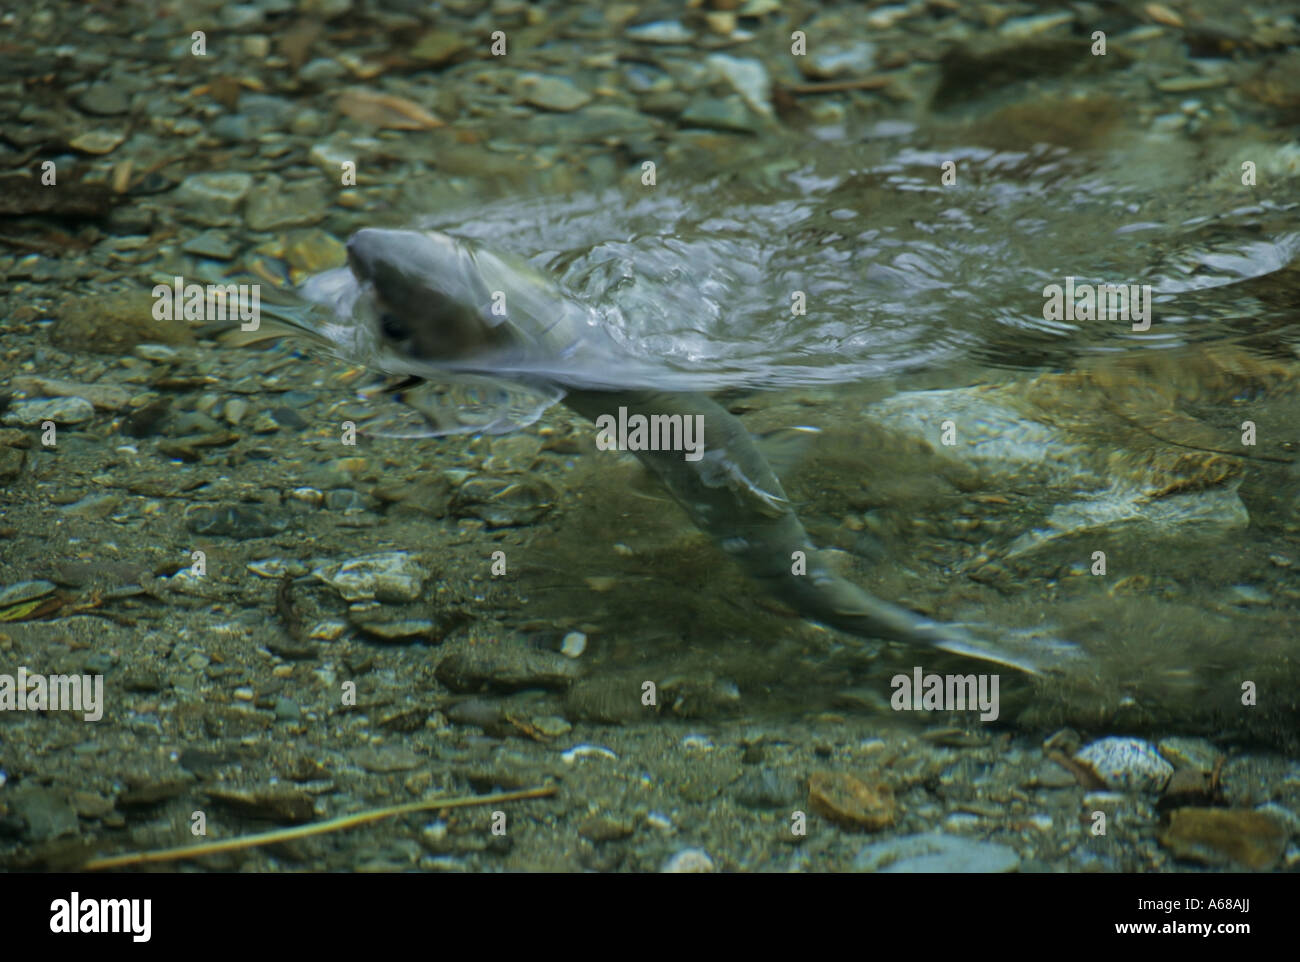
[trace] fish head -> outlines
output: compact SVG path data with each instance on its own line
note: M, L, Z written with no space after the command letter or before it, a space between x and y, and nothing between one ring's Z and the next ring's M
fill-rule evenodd
M440 232L366 228L353 233L347 244L348 268L360 289L361 296L369 299L370 309L364 313L373 325L372 335L379 355L434 362L461 360L510 345L510 331L491 313L492 293L484 282L471 245Z

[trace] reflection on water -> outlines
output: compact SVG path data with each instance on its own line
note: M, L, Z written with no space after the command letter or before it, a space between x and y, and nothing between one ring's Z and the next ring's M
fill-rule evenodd
M1132 178L1122 156L1105 159L1042 146L1020 154L977 148L916 149L887 140L847 147L803 147L792 161L718 175L685 187L675 174L631 204L611 193L500 202L436 214L426 224L513 250L557 271L572 292L604 308L608 324L633 355L663 359L674 371L672 384L706 389L727 385L769 386L858 380L975 360L996 366L1060 365L1072 356L1101 351L1163 348L1260 332L1284 335L1295 327L1285 305L1255 296L1246 283L1288 268L1300 250L1300 206L1252 201L1248 189L1229 179L1190 187L1202 170L1173 171L1168 178ZM1043 289L1068 278L1076 284L1150 285L1154 303L1151 329L1137 333L1125 320L1045 320ZM941 186L938 172L947 160L956 162L957 185ZM807 313L795 313L795 292L802 292Z

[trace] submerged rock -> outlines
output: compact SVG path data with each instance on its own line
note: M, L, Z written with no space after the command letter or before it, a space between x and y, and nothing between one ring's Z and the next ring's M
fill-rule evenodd
M937 833L927 833L904 836L871 844L862 849L854 860L854 871L893 873L1003 873L1015 871L1019 865L1019 856L1013 848L996 843L979 841Z
M1266 870L1276 865L1282 854L1288 838L1288 832L1278 819L1267 813L1244 809L1181 808L1170 813L1169 825L1159 834L1159 842L1178 858L1215 866L1239 867L1255 870Z
M331 586L347 601L376 600L390 602L409 602L418 600L422 595L425 581L431 576L419 556L406 552L391 551L362 556L338 563L317 568L312 573L317 579Z
M1174 767L1160 755L1155 746L1142 740L1133 738L1110 737L1091 743L1076 754L1075 760L1090 768L1110 789L1123 791L1160 792L1174 774Z

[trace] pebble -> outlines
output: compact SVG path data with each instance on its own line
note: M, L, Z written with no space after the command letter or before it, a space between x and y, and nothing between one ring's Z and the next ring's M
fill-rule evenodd
M52 789L34 787L26 791L18 790L6 794L9 809L24 820L26 824L25 838L33 842L41 842L67 835L75 835L79 830L77 813L63 793Z
M576 659L582 655L586 648L587 638L585 634L577 631L566 633L562 641L560 649L561 653L567 657Z
M0 608L11 606L42 597L55 591L57 587L54 583L44 580L29 580L11 584L0 591Z
M292 232L287 239L284 252L285 259L292 269L308 274L314 274L345 265L347 258L346 246L330 233L315 227Z
M204 789L204 794L213 801L248 816L295 824L311 821L316 817L314 802L311 796L296 787L280 784L247 788L236 788L213 785Z
M1281 822L1271 814L1247 809L1180 808L1170 813L1168 826L1158 834L1160 844L1171 851L1176 858L1198 862L1208 865L1264 870L1274 867L1282 856L1288 837L1287 830Z
M518 92L525 102L544 109L563 112L573 111L591 102L592 96L565 79L539 74L522 74L518 80Z
M461 32L442 30L433 30L423 34L409 51L409 57L433 65L446 63L467 47L467 40Z
M191 175L185 178L173 193L174 201L192 221L211 226L230 226L237 222L235 215L251 191L254 181L252 175L240 172L208 172Z
M239 539L270 537L283 531L288 525L288 519L270 519L259 507L243 504L194 505L186 510L184 518L187 529L197 534L229 537Z
M1121 737L1107 737L1087 745L1075 755L1075 760L1088 766L1108 788L1119 791L1160 792L1173 775L1174 767L1163 758L1154 746L1140 739Z
M79 397L65 397L63 398L15 401L10 404L0 421L8 425L38 427L46 420L52 421L57 425L67 425L83 423L94 418L94 406L90 401Z
M618 756L610 749L600 746L582 744L573 747L561 753L561 759L567 764L573 764L581 759L594 758L613 760L617 760Z
M716 871L715 865L708 853L701 849L695 848L687 848L674 853L663 865L660 869L661 873L672 874L695 873L711 873Z
M453 691L475 693L488 690L509 692L532 688L566 690L579 675L581 669L578 663L555 652L538 649L519 638L504 635L492 640L471 637L457 646L440 661L435 671L435 677Z
M319 567L312 572L313 576L334 588L346 602L373 600L392 602L408 602L418 600L422 595L423 586L430 573L420 558L407 552L393 551L360 556L336 564Z
M936 833L925 833L903 836L874 843L860 850L853 864L854 870L862 872L951 874L958 873L1005 873L1015 871L1021 861L1015 850L1005 845Z
M12 378L10 384L16 390L43 398L60 397L79 397L89 401L96 408L104 410L121 410L129 405L131 393L121 386L110 384L87 384L55 378L25 375Z
M1180 736L1172 736L1160 740L1157 744L1160 754L1177 768L1185 768L1207 773L1212 771L1219 760L1223 757L1222 752L1206 739Z
M456 492L451 503L451 511L458 517L476 516L492 527L505 527L532 524L550 512L557 498L557 492L550 484L538 478L529 478L521 481L508 478L476 477L464 482Z
M101 519L107 517L121 505L123 500L122 496L115 493L90 494L75 502L61 507L61 512L69 516L86 518Z
M84 112L98 116L112 116L127 113L130 108L131 94L117 78L110 78L105 81L94 83L75 98L76 105Z
M1024 41L1073 22L1076 15L1068 11L1009 19L999 27L998 33L1005 38L1016 41Z
M75 149L89 154L102 155L111 152L123 143L126 138L124 132L96 129L81 134L69 141L69 145Z
M222 260L229 260L233 258L238 250L226 233L214 230L206 230L188 239L182 246L182 250L189 253Z
M897 807L892 790L884 783L869 784L851 775L837 772L814 772L809 779L809 807L814 811L842 825L877 831L894 823L897 817Z
M628 27L625 31L625 35L632 40L645 43L670 45L691 43L695 35L679 21L660 21Z
M862 77L870 73L875 67L875 45L867 41L834 41L809 44L807 55L794 58L800 71L804 76L814 80L827 80Z
M681 114L680 119L682 125L727 131L752 133L761 129L761 121L738 95L731 95L722 98L710 97L699 97L691 100Z
M772 84L768 71L760 60L747 58L739 58L724 54L712 54L705 60L709 67L717 76L728 82L751 109L760 115L769 116L774 112L771 103Z
M254 231L272 231L292 227L309 226L322 220L328 209L328 200L319 180L287 182L273 175L249 192L245 216L248 226Z
M422 763L422 758L410 749L402 746L363 746L349 751L348 755L351 760L370 773L380 774L413 770Z

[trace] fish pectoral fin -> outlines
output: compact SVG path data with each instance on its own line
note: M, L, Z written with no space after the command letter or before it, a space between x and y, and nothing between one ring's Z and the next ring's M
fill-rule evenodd
M764 517L775 519L782 517L792 510L790 503L781 489L770 491L746 475L735 462L728 458L725 451L720 453L712 452L705 454L706 467L700 472L707 484L727 488L746 509Z

